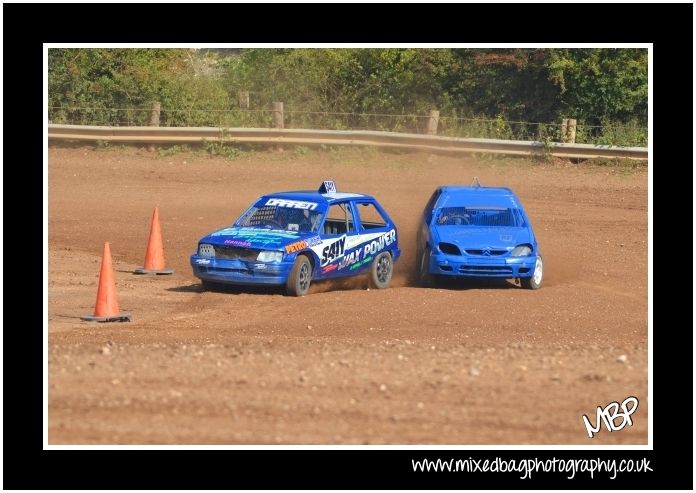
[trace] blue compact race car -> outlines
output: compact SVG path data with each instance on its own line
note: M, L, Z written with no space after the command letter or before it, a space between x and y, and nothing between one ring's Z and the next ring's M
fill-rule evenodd
M190 258L194 276L200 278L204 286L210 288L218 284L251 285L284 285L288 295L301 296L308 292L311 281L357 275L368 271L373 287L387 288L392 277L393 265L400 255L396 226L374 197L352 193L337 193L334 181L325 181L318 191L297 191L277 193L262 196L231 226L212 232L200 240L197 251Z
M516 195L508 188L483 187L475 180L476 186L443 186L436 189L425 208L417 235L419 277L422 285L429 286L440 276L478 277L519 279L522 286L531 289L537 289L541 286L543 274L543 260L529 219Z

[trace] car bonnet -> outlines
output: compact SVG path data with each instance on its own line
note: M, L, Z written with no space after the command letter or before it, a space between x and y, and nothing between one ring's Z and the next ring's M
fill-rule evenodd
M321 240L317 233L309 232L301 232L282 230L270 230L265 228L243 227L237 227L233 226L220 229L206 236L200 240L200 243L206 243L236 247L275 250L285 250L289 246L299 242L306 242L308 246L315 244Z

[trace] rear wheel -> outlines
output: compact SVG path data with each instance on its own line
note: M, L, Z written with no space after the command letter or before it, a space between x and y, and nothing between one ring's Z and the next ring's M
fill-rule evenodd
M308 293L311 282L311 264L308 258L304 255L300 255L296 259L286 283L286 291L289 296L303 296Z
M524 288L529 289L539 289L541 285L543 277L543 261L541 256L537 256L537 257L533 274L531 277L521 278L521 284Z
M419 266L419 281L421 286L426 287L433 287L435 279L433 275L430 273L429 268L430 255L431 255L430 249L426 247L421 255Z
M374 287L381 289L387 288L391 280L393 272L393 263L391 255L389 252L381 252L374 260L370 269L370 279Z

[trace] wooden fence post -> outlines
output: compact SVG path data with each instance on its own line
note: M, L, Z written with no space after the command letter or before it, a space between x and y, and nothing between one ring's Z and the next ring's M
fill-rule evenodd
M284 108L283 102L273 102L273 128L280 129L284 129Z
M568 125L567 142L571 143L575 143L576 137L576 126L577 122L576 119L569 119L568 121Z
M283 102L273 102L273 113L272 111L273 119L273 128L278 129L284 129L284 106ZM279 152L283 152L283 148L280 144L274 147L275 151Z
M159 127L160 123L161 103L159 102L153 102L151 110L149 126ZM148 151L152 152L155 150L155 146L152 143L147 146Z
M568 120L569 119L566 118L562 119L560 137L560 142L564 143L567 142L567 132Z
M439 110L431 110L429 114L426 130L426 134L431 135L437 135L437 129L439 121Z
M439 110L430 110L429 115L427 122L426 129L426 135L437 135L437 131L439 120ZM437 156L431 153L428 157L428 163L432 164L436 162Z
M249 109L250 105L249 91L239 91L239 105L240 109Z

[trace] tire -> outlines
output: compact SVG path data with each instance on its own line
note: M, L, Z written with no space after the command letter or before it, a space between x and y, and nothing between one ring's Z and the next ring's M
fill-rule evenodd
M393 261L390 252L381 252L372 262L370 269L370 281L373 286L378 289L384 289L389 286L393 272Z
M430 287L434 286L435 282L435 277L430 273L429 268L430 249L427 246L423 251L420 258L419 263L419 282L422 287Z
M521 284L523 288L535 290L540 288L542 283L543 277L543 261L541 256L537 256L537 257L533 274L531 277L521 278Z
M286 283L286 293L290 296L305 296L309 290L312 274L312 268L309 259L304 255L299 255L296 259Z

